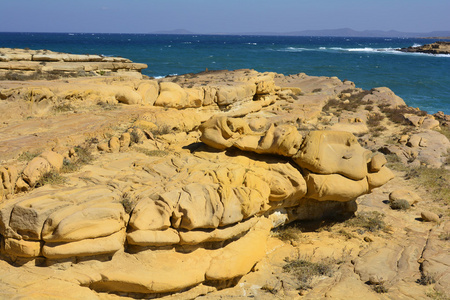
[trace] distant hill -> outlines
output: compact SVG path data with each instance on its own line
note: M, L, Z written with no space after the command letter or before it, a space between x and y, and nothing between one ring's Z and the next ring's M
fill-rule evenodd
M388 31L376 30L371 30L357 31L350 28L341 28L339 29L313 30L309 30L286 32L252 32L230 33L206 33L206 34L229 35L256 35L279 36L325 36L348 37L397 37L414 38L437 37L450 37L450 31L436 31L425 33L403 32L392 30ZM151 32L157 34L200 34L182 29L176 29L177 30Z
M153 34L171 34L176 35L191 34L195 34L195 33L188 30L182 29L176 29L174 30L160 31L150 32Z

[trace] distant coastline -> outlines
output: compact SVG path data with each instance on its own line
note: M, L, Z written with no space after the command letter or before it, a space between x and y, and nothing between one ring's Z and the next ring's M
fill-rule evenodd
M359 31L348 28L343 28L339 29L309 30L286 32L251 32L229 33L222 32L206 33L198 33L183 29L167 30L150 32L147 34L187 35L226 35L235 36L239 35L254 36L306 36L329 37L368 37L391 38L410 38L433 39L450 39L450 31L436 31L424 33L404 32L392 30L388 31L376 30L369 30Z

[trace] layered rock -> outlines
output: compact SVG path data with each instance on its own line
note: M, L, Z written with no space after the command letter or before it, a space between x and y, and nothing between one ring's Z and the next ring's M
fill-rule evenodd
M44 79L48 78L53 79L60 77L95 76L102 75L113 75L128 76L138 78L142 78L140 71L148 66L146 64L134 63L128 59L119 57L109 57L98 55L85 55L61 53L55 52L48 50L28 50L20 49L0 48L0 76L11 80Z

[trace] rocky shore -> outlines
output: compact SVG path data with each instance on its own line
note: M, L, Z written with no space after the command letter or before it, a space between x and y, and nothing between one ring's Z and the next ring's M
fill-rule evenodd
M41 51L23 50L32 57L25 62L41 61L38 65L60 70L72 68L93 74L63 74L60 79L45 79L45 67L37 76L9 68L7 79L0 81L0 226L1 251L0 294L2 298L21 297L37 299L59 298L63 290L68 299L105 299L159 298L164 299L278 298L301 299L359 299L363 296L375 299L442 299L449 296L450 172L450 116L440 113L433 115L409 106L386 87L363 90L335 77L318 77L299 74L287 76L271 72L261 73L253 70L213 71L155 79L143 78L139 72L145 66L123 59L86 55L74 62L67 54L46 52L49 62L43 63ZM18 49L8 49L1 53L21 53ZM7 63L22 61L9 55ZM98 69L88 71L95 63Z
M404 52L416 52L420 53L437 54L450 54L450 42L439 41L434 43L416 47L401 48L399 51Z

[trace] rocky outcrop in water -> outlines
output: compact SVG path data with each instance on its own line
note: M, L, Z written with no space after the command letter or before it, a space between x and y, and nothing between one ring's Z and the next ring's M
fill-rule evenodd
M437 54L450 54L450 42L447 42L439 41L434 43L416 47L401 48L399 51L404 52L416 52L420 53Z

